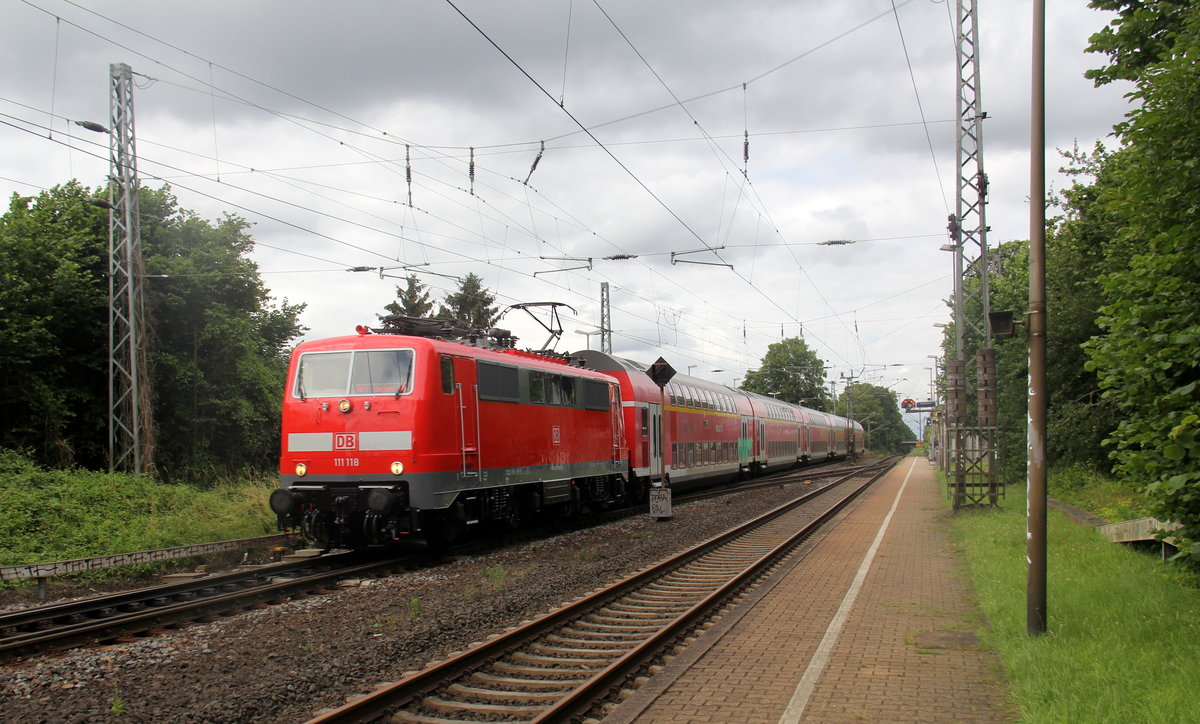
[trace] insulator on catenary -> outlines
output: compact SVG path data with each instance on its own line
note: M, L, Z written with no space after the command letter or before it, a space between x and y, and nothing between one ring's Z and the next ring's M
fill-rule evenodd
M406 144L406 177L408 196L408 205L412 207L412 176L410 152L410 148L409 144Z
M532 164L528 174L524 182L525 185L528 185L528 182L534 171L537 167L544 153L545 147L544 139L540 144L540 149Z

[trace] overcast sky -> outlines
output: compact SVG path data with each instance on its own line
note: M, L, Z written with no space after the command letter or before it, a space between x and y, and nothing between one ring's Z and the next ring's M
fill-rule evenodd
M373 323L402 281L349 267L384 267L398 277L413 269L439 300L469 271L481 276L501 307L520 302L563 302L561 351L599 345L599 327L601 282L610 283L614 352L650 363L661 354L677 369L735 385L776 340L800 335L829 365L833 379L852 374L916 398L928 397L929 371L952 290L950 254L940 251L956 187L954 0L822 0L645 2L641 0L383 1L9 0L0 5L0 63L9 70L0 89L0 192L30 195L72 178L95 187L108 173L107 139L68 121L109 122L109 64L124 62L133 68L138 162L143 185L170 183L182 206L212 220L231 212L252 222L260 271L276 298L305 303L309 339L351 332L356 324ZM990 243L1028 238L1030 0L980 0L980 61ZM1061 165L1055 150L1102 140L1126 110L1122 87L1095 88L1081 74L1102 59L1083 52L1088 38L1110 19L1079 0L1054 0L1048 9L1047 146L1050 171ZM540 347L548 334L516 309L499 323L521 336L521 347Z

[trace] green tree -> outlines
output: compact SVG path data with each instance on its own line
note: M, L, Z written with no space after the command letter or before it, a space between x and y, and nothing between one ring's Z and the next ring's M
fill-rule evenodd
M273 304L249 255L253 247L246 221L230 215L212 224L180 208L168 189L141 189L139 194L152 395L158 435L157 461L164 476L196 479L192 472L274 466L278 450L280 401L288 344L302 330L297 320L301 305ZM98 469L107 466L108 354L108 214L84 201L89 197L107 195L72 182L33 197L14 197L0 225L0 446L29 449L39 462L57 466L77 464Z
M447 295L444 304L440 305L436 318L448 320L465 329L483 329L492 327L499 318L498 308L491 306L496 298L482 285L483 279L473 273L468 273L460 282L458 290L454 293Z
M280 402L290 342L303 331L297 319L304 305L273 304L249 255L254 246L246 220L229 214L213 224L180 207L167 187L160 190L143 189L140 198L143 252L147 275L147 314L153 329L151 349L155 420L160 430L156 462L163 476L195 479L207 471L273 467L278 453Z
M908 449L903 443L915 439L916 435L904 421L898 405L897 394L887 388L867 383L854 383L841 393L837 401L836 414L849 417L862 423L865 431L869 430L868 449L893 454L903 453Z
M820 410L830 409L824 381L825 373L824 363L814 351L810 350L805 341L797 337L770 344L758 370L749 370L739 389L775 397L794 404L800 404Z
M1089 367L1097 373L1105 397L1117 404L1121 421L1111 438L1118 473L1145 486L1160 517L1180 521L1181 552L1194 566L1200 562L1200 451L1200 237L1200 183L1196 182L1200 155L1200 83L1200 8L1193 3L1162 2L1153 4L1131 3L1116 26L1115 37L1134 40L1109 46L1093 42L1093 49L1110 55L1114 77L1131 77L1137 84L1131 98L1138 104L1118 130L1124 145L1116 162L1109 162L1112 186L1106 205L1117 221L1117 253L1131 252L1125 264L1116 264L1101 280L1105 301L1098 323L1104 333L1088 343ZM1149 37L1159 43L1148 53L1124 52Z
M1088 71L1084 74L1098 86L1118 80L1138 80L1146 69L1172 57L1179 34L1186 31L1184 24L1194 9L1193 0L1157 0L1149 4L1144 0L1091 0L1089 7L1100 10L1116 12L1118 17L1100 31L1091 36L1088 51L1106 54L1110 57L1110 65Z
M424 318L433 310L434 304L430 298L427 286L421 283L416 274L409 274L405 279L406 283L404 287L396 286L396 299L384 306L386 314L376 316L381 320L390 315L401 315L419 318Z
M13 196L8 210L0 220L0 446L29 449L41 463L56 465L80 464L97 467L104 464L107 446L105 427L107 404L107 213L84 200L96 194L73 180L32 197Z

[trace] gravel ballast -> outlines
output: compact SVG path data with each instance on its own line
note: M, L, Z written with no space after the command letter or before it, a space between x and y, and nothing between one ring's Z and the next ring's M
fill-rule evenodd
M658 522L644 515L532 542L489 555L457 559L428 568L243 613L214 623L198 624L135 642L67 652L4 665L0 707L5 722L297 722L437 660L650 565L796 496L805 485L791 484L675 506L673 519Z

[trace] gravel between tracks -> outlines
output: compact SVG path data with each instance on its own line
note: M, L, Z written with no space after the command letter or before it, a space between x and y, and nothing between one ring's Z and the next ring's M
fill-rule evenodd
M331 593L283 603L130 643L67 652L2 666L0 720L18 722L303 722L319 709L341 705L345 700L454 652L649 565L793 497L801 486L789 485L679 505L672 520L658 523L644 515L531 543L486 556L466 558Z

